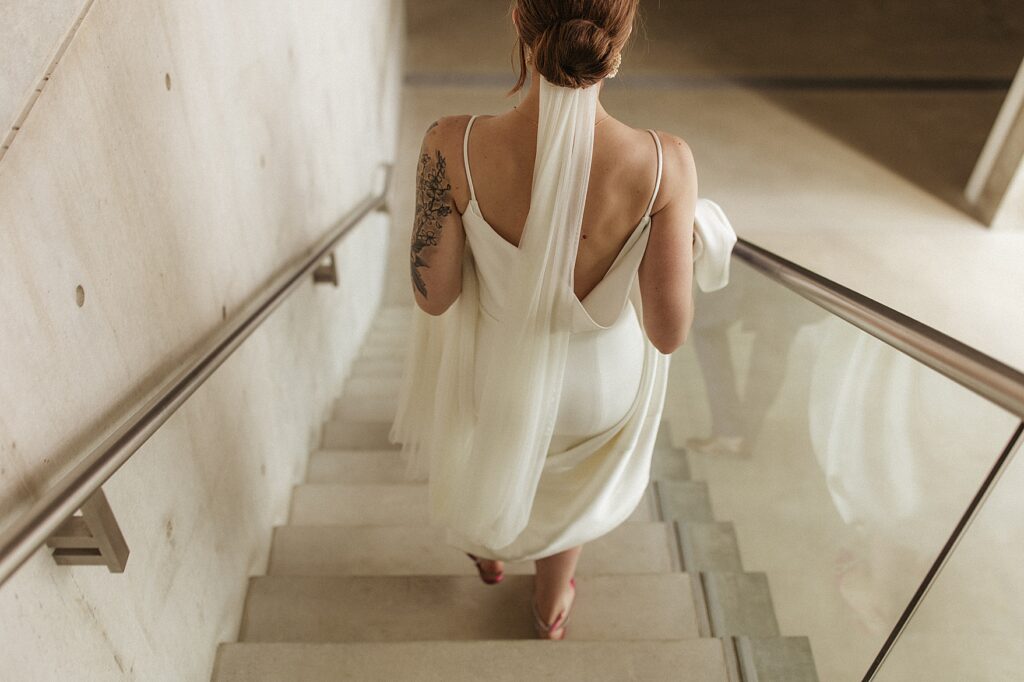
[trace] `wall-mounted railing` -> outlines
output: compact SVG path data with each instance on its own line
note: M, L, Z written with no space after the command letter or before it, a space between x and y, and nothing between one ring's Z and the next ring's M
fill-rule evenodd
M337 282L332 251L338 242L372 211L387 211L386 199L391 177L391 165L384 164L382 188L363 199L304 254L298 257L269 282L256 297L207 341L182 360L177 371L131 408L127 417L71 470L54 484L30 507L0 533L0 586L44 543L55 548L54 557L58 564L104 564L113 572L123 571L128 554L128 548L100 488L178 409L261 324L269 315L313 273L315 282Z

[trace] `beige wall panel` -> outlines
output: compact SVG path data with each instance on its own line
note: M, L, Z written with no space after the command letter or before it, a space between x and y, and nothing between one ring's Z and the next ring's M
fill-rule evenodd
M311 0L295 3L254 0L208 3L197 0L96 0L0 168L0 525L22 510L100 434L96 426L173 366L174 362L242 306L274 274L372 189L372 170L393 158L403 35L401 1ZM0 592L0 671L11 680L208 680L217 642L235 639L247 575L263 572L272 525L284 522L291 485L301 479L303 464L381 298L389 220L378 213L363 223L339 248L340 288L303 286L104 487L132 551L124 575L90 567L57 567L43 549ZM84 289L84 306L76 305L77 286Z

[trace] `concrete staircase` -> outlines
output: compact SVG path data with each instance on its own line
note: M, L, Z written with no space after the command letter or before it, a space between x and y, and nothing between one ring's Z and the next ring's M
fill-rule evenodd
M507 578L498 586L484 585L468 557L444 543L444 531L428 525L426 486L403 482L400 455L387 439L400 378L410 308L393 307L381 311L324 430L322 448L309 458L305 483L295 487L288 524L274 529L267 575L251 577L237 643L221 643L213 675L214 681L427 680L709 680L802 682L816 680L806 639L779 637L764 575L743 573L731 527L711 519L707 488L685 478L685 457L661 439L655 463L667 478L655 481L629 521L584 548L577 569L578 596L565 642L535 640L531 620L532 562L506 565Z

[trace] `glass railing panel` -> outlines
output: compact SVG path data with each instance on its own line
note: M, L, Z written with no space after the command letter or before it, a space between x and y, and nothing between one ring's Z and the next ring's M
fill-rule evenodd
M779 635L809 638L819 679L833 681L861 679L1017 424L1010 414L734 259L732 284L723 291L698 296L696 317L689 341L673 355L666 413L674 446L685 450L659 451L653 475L670 482L660 488L664 511L685 518L688 501L673 498L693 493L693 485L672 486L669 478L687 476L706 485L715 522L732 522L744 572L765 574ZM772 634L761 616L745 619L740 615L722 620L728 627L716 635ZM712 575L709 599L730 599ZM756 596L733 595L740 603L755 604ZM709 605L712 615L725 605ZM689 550L702 551L696 541Z
M983 680L987 682L1017 682L1024 674L1024 498L1024 466L1018 444L1016 452L947 560L881 667L875 679L882 682Z

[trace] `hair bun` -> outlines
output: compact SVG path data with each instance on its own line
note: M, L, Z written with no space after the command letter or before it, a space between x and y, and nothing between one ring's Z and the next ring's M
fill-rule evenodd
M532 47L533 62L540 74L555 85L574 88L586 87L599 81L612 71L615 52L615 43L608 31L591 20L583 18L574 18L550 24L541 31Z

